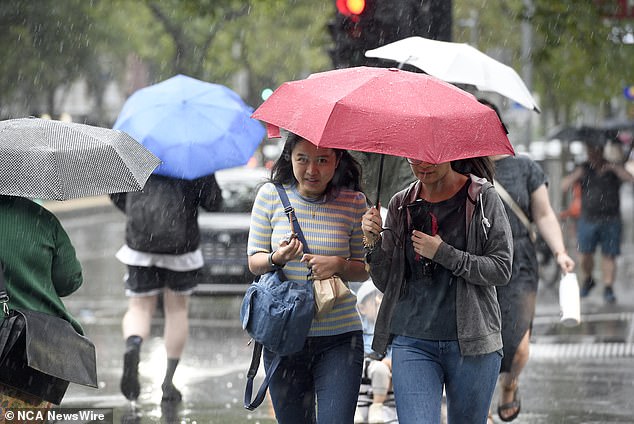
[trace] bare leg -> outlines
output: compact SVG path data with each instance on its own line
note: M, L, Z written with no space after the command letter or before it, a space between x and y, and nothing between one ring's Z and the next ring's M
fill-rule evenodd
M162 385L163 395L163 401L181 402L182 397L181 393L175 387L172 381L175 371L187 341L189 332L188 314L189 296L180 294L165 288L164 295L165 324L164 333L164 339L167 358L167 365L165 377Z
M583 253L581 256L580 265L585 279L591 278L593 273L594 267L594 254Z
M530 341L530 336L528 331L527 331L521 341L513 358L510 372L501 373L498 382L500 389L500 401L499 405L504 405L513 402L518 383L519 377L529 359ZM518 411L519 407L512 408L507 408L503 409L501 418L506 418L512 416Z
M581 270L583 274L583 278L582 282L580 286L580 295L582 298L588 296L591 291L595 285L595 282L593 278L594 262L594 254L582 253L580 263Z
M189 295L184 295L178 294L171 290L165 288L164 295L165 325L164 332L164 339L167 358L180 358L184 349L189 333L188 311L189 301Z
M382 404L386 400L389 389L391 385L391 371L388 364L382 361L373 361L368 368L368 373L371 380L371 383L373 395L373 403L377 403Z
M138 366L140 358L140 350L142 341L149 337L151 321L156 306L158 295L150 295L152 296L129 297L128 309L125 314L122 321L122 328L124 337L126 341L126 350L124 354L124 363L123 372L120 385L121 391L128 400L136 400L140 393L140 384L138 376Z
M603 255L602 258L602 273L603 281L606 287L612 287L614 283L616 274L616 257Z
M122 325L124 340L131 336L138 336L145 340L149 337L151 322L156 306L158 297L156 294L151 296L146 296L130 297L128 303L128 308L123 318Z
M603 295L604 301L608 304L613 304L616 302L616 298L614 294L613 287L615 280L617 263L616 265L616 258L613 256L609 256L603 255L601 265L602 263L602 273L604 285L604 291Z

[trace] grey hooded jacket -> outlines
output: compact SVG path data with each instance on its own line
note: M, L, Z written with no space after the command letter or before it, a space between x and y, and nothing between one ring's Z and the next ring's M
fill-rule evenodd
M503 204L492 184L486 180L471 175L471 182L468 192L466 213L467 251L458 250L443 242L432 259L453 273L457 285L456 304L458 340L462 356L486 354L502 349L500 308L498 303L495 286L507 284L511 275L513 252L513 242L511 230ZM380 246L368 253L366 258L370 266L370 274L374 283L384 294L376 323L372 348L384 355L391 340L390 328L394 308L404 288L405 253L403 241L407 236L407 210L406 205L415 201L420 190L420 182L416 181L407 188L399 192L391 199Z

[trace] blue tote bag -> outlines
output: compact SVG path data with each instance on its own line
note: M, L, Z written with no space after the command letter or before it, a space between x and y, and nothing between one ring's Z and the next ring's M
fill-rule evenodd
M255 342L252 363L247 375L247 386L245 392L245 408L252 410L262 403L269 381L283 357L300 351L303 347L314 317L314 295L312 282L308 280L301 282L287 280L283 270L279 268L257 277L247 290L243 299L240 312L242 326ZM275 353L276 357L266 372L266 377L259 390L255 400L251 401L253 382L259 366L260 357L263 347ZM302 243L306 246L306 242L298 224L284 188L276 183L276 188L279 194L290 222Z

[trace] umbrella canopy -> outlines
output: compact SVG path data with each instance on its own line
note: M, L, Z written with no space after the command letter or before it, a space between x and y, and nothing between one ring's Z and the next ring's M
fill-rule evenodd
M161 161L124 132L81 124L47 120L36 118L23 118L0 121L0 194L45 199L64 200L74 198L120 192L137 191L142 189L148 177Z
M510 67L494 59L468 44L439 41L416 36L403 39L366 52L367 57L379 58L391 60L404 64L409 64L418 68L431 75L448 82L473 85L479 90L495 92L512 100L531 110L539 111L537 104L530 92L518 74Z
M125 131L159 157L163 163L155 170L155 174L184 179L194 179L213 173L218 170L246 164L264 137L264 129L260 123L250 118L253 109L242 101L240 96L225 86L202 81L183 75L177 75L160 83L138 90L125 103L114 125L115 129Z
M395 69L358 67L330 71L314 74L306 79L284 83L254 112L253 117L268 123L269 136L279 136L279 128L283 128L304 138L318 146L387 154L417 159L432 163L439 163L472 157L514 153L505 131L495 111L479 102L470 94L438 79L427 75Z
M564 127L551 134L548 138L552 140L557 139L561 141L581 141L589 145L603 146L610 140L616 141L618 136L619 130L615 129L587 126L582 126L578 127Z

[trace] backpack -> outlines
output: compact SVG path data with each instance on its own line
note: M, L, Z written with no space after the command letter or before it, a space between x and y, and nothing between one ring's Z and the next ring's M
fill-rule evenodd
M142 192L127 193L126 206L127 223L126 230L126 242L130 248L141 251L155 253L175 254L187 252L192 241L188 239L187 222L187 202L184 184L177 180L164 177L152 176L147 182Z

